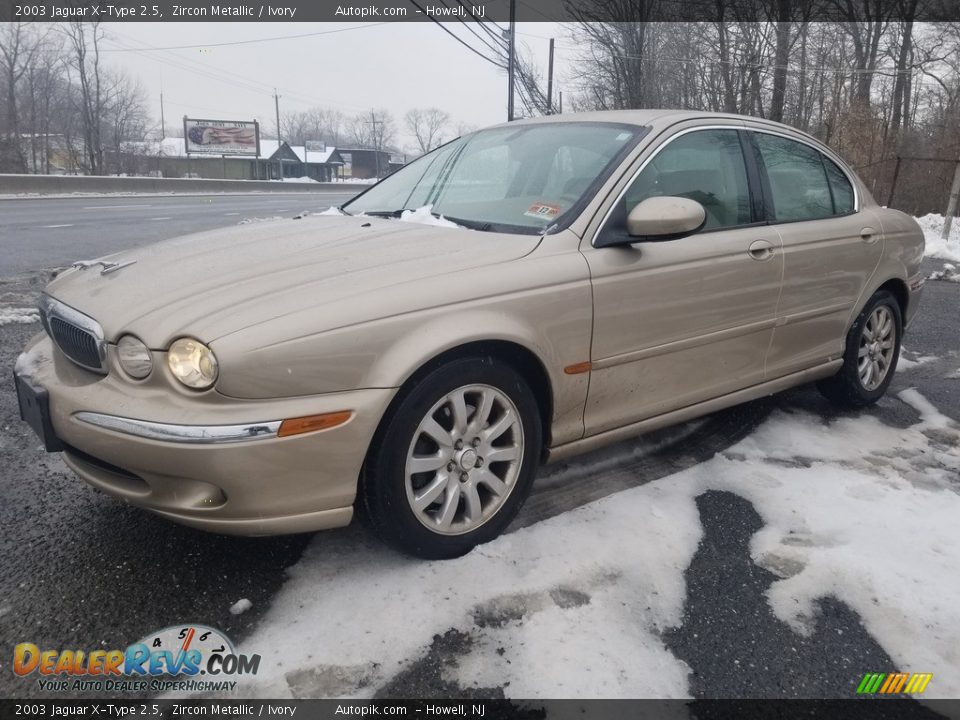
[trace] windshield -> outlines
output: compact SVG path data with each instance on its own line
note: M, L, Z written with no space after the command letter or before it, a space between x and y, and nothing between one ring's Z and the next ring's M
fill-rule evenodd
M431 213L470 228L502 232L539 233L554 226L563 227L574 219L599 185L645 132L647 128L613 123L561 122L502 127L476 132L453 141L409 164L344 206L346 213L398 217L404 211L430 206Z

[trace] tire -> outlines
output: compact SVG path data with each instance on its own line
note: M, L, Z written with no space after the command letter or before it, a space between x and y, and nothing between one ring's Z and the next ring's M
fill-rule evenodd
M527 383L512 367L489 356L455 359L412 383L381 424L368 453L359 491L367 520L382 539L403 552L426 559L456 558L501 534L517 514L532 485L542 449L542 427L537 403Z
M847 335L843 364L836 376L818 382L818 389L830 401L843 408L860 408L873 404L883 396L893 378L900 352L902 333L902 318L899 303L890 292L881 289L872 296L854 322Z

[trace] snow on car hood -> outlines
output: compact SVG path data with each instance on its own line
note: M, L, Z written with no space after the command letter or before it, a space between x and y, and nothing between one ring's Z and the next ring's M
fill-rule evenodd
M311 216L300 220L278 220L231 227L187 236L108 256L110 262L134 263L103 275L99 265L63 272L46 289L50 295L98 320L110 342L129 331L154 348L164 349L171 340L187 333L207 342L249 326L312 307L388 289L443 274L509 261L530 253L540 241L538 236L506 235L364 217Z

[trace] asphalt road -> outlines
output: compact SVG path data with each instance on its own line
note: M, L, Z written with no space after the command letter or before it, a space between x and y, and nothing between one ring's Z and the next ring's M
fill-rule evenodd
M10 648L25 640L47 647L121 647L153 630L189 620L219 627L239 641L257 624L311 537L239 538L212 535L178 526L93 491L67 470L58 456L43 453L30 429L19 421L11 374L0 370L0 618L0 697L42 697L34 682L20 680L9 670ZM694 696L811 697L842 694L851 687L850 675L865 668L895 666L851 609L834 600L824 602L816 635L802 639L773 616L764 592L774 578L750 559L749 540L763 525L755 509L739 495L711 492L697 498L705 537L685 576L689 590L683 624L663 638L669 648L692 667L691 690ZM0 282L0 306L31 306L47 275L39 268L61 265L74 259L147 242L142 229L157 223L157 238L237 221L241 215L295 213L312 200L321 207L338 201L280 197L148 198L20 202L15 206L19 225L76 221L71 234L47 243L41 266L19 252L28 242L7 232L12 221L0 211L4 263L17 268L18 277ZM744 438L776 408L801 408L827 420L838 415L813 388L804 387L543 469L514 530L618 491L642 484L700 463ZM910 352L942 358L899 373L885 399L866 412L893 426L908 426L919 419L914 411L895 397L897 391L914 385L945 414L960 421L960 382L944 378L957 365L960 283L929 282L922 311L905 340ZM383 696L464 697L469 690L451 685L440 670L466 652L465 640L453 628L378 693ZM11 368L21 348L39 325L0 325L0 368ZM148 218L170 215L177 207L194 220L175 229ZM743 674L734 660L761 656L767 672ZM230 615L228 607L239 598L250 598L254 607L240 616ZM124 204L114 217L105 209L84 221L85 207ZM368 531L357 525L325 534L362 538ZM784 658L782 647L799 647L797 657ZM282 213L276 203L290 202Z
M235 224L246 217L292 216L303 210L318 211L343 204L357 193L330 191L313 193L270 193L237 195L117 196L91 196L46 198L0 199L0 278L42 268L60 267L77 260L92 259L114 252L194 232Z

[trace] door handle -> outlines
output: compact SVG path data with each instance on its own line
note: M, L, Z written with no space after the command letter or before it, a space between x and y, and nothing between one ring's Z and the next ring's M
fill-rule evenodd
M871 227L865 227L861 229L860 234L861 239L866 243L871 244L876 241L878 237L875 230Z
M763 240L757 240L750 244L748 251L749 256L753 259L759 261L765 261L770 259L774 254L774 246L769 241Z

